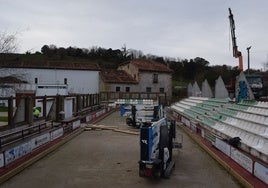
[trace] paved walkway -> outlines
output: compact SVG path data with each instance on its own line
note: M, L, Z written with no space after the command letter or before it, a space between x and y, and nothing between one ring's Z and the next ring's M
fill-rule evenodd
M170 179L151 179L139 177L138 172L139 148L139 136L106 130L93 130L91 131L85 131L58 149L23 171L0 186L3 188L48 188L70 188L77 187L81 188L96 187L114 187L118 188L135 187L143 188L151 187L155 188L162 187L178 188L176 187L198 188L202 187L225 188L236 188L240 186L234 178L229 174L214 160L184 133L184 137L183 148L174 152L174 158L176 162L176 166L171 175ZM125 124L125 118L119 116L119 112L117 111L96 124L102 125L117 126L122 129L133 129Z
M9 114L6 112L0 112L0 116L7 116Z
M8 123L6 122L0 122L0 127L7 126Z

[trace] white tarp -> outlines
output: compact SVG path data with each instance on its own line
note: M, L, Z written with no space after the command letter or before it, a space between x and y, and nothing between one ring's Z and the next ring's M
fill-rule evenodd
M235 88L236 100L236 101L240 101L244 99L247 100L253 100L254 98L254 97L253 93L251 89L243 72L242 70L241 72L236 80Z
M206 79L202 84L202 97L206 97L211 98L213 97L213 94L211 88L208 83Z
M215 98L228 98L229 96L229 94L226 88L221 76L218 76L220 77L216 80L215 89Z

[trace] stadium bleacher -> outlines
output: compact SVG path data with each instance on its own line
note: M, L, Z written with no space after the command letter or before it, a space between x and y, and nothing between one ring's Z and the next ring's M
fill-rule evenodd
M202 125L214 130L220 134L218 135L224 135L228 138L238 137L241 139L241 143L245 145L246 148L250 148L249 152L255 149L254 154L259 153L268 156L268 102L247 101L245 100L238 103L234 103L234 102L224 98L216 98L194 97L189 97L178 102L172 105L171 109L187 117L192 118L196 121Z

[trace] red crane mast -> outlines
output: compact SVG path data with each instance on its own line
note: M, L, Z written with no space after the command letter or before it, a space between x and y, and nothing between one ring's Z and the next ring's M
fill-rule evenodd
M235 28L235 23L234 21L232 12L230 8L229 9L229 17L230 23L231 35L232 39L233 53L233 57L238 58L239 62L239 70L242 71L243 71L243 59L242 54L238 49L237 42L236 44Z

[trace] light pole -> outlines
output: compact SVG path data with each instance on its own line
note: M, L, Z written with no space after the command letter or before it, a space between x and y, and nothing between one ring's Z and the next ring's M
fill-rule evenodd
M248 71L247 71L249 75L250 65L250 55L249 51L251 48L251 46L250 46L245 49L247 49L248 57Z

